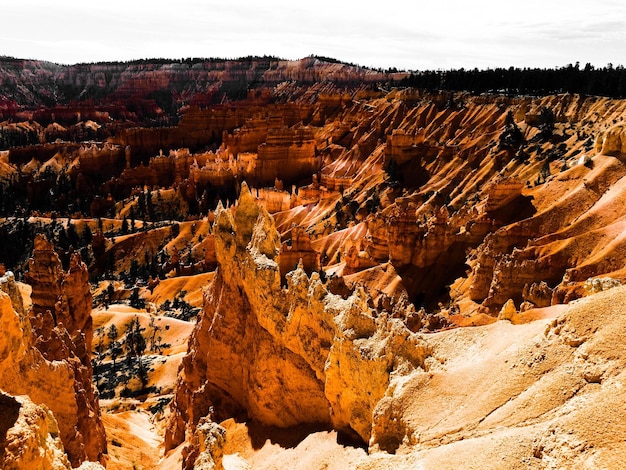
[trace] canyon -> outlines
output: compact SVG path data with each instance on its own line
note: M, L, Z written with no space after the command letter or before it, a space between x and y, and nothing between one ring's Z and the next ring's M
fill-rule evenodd
M401 85L406 73L373 70L312 56L298 61L257 58L64 65L0 58L0 310L4 336L0 341L0 460L2 468L216 469L263 468L619 468L624 456L624 307L626 160L626 100L569 94L532 96L418 90Z

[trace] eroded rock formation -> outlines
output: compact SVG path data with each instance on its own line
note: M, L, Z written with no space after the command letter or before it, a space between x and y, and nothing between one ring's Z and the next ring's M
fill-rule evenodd
M313 247L309 236L303 228L295 226L290 230L289 239L281 245L279 261L279 266L282 278L290 271L297 267L299 263L304 270L310 275L313 272L320 270L320 256Z
M62 443L59 437L59 431L57 422L53 415L45 405L37 406L26 396L13 397L0 392L0 468L15 470L46 469L59 470L72 468L64 451Z
M9 295L2 293L3 352L0 368L0 388L11 395L28 395L34 403L48 406L59 424L59 435L71 465L76 466L85 460L98 461L103 459L106 448L97 395L91 380L92 371L90 359L91 337L91 301L86 267L77 256L73 258L69 272L64 272L59 259L50 243L42 236L38 236L35 242L35 249L28 278L33 287L33 309L30 318L25 311L20 297L12 294L17 291L12 275L6 272L0 285Z
M84 398L76 392L82 385L77 380L72 360L48 361L35 345L36 340L28 315L17 311L7 294L0 292L0 321L3 333L0 343L0 389L6 393L0 395L1 405L0 459L3 468L27 469L34 468L74 468L87 459L95 461L102 459L106 447L102 425L99 420L99 410L91 405L90 414L81 415L82 424L78 419ZM99 432L99 441L85 439L78 430L91 426L90 436ZM14 288L14 282L10 277L2 282L5 287Z
M185 466L218 466L222 430L210 420L235 416L271 426L288 427L304 424L335 429L388 452L424 441L433 447L464 434L449 415L458 412L455 401L443 418L428 408L466 377L447 363L473 347L468 339L461 348L454 341L482 333L439 332L427 338L416 333L492 323L493 336L554 311L556 305L618 286L626 276L625 206L626 188L624 102L586 96L520 97L419 92L415 90L338 86L360 71L338 64L328 65L311 58L294 63L271 59L219 66L215 63L131 65L80 66L68 75L66 67L41 68L33 79L59 80L80 90L107 90L102 110L87 109L81 105L28 111L0 97L0 108L24 122L2 122L0 127L11 141L30 144L0 154L1 206L9 214L0 227L12 243L2 253L18 270L28 255L8 256L15 245L25 254L31 226L65 242L60 259L71 267L65 272L51 245L38 238L27 278L33 285L33 315L28 319L13 279L0 273L0 287L7 293L24 331L36 329L30 343L7 353L21 367L35 363L47 379L53 364L64 378L63 386L51 379L60 403L53 411L71 464L98 454L100 427L85 425L95 409L88 360L92 332L86 271L69 246L93 259L92 274L144 279L161 303L170 293L156 277L193 277L218 265L217 274L176 285L195 286L179 298L201 298L199 284L210 278L204 306L182 367L167 438L168 449L186 440ZM30 393L34 372L21 375L8 369L10 394ZM497 417L487 405L476 430ZM251 195L244 185L238 203L231 207L245 178L257 187ZM110 139L103 143L51 142L56 139ZM519 388L501 396L496 386L497 407L519 393ZM34 103L28 88L17 88L20 102ZM10 69L6 83L18 83L21 71ZM38 390L31 398L39 406L49 394ZM253 80L258 87L238 91L236 86ZM537 453L554 445L540 438ZM137 103L130 112L120 104L131 99ZM429 358L432 343L441 369ZM328 79L308 86L298 80ZM78 220L90 210L97 220ZM489 365L475 377L482 384ZM426 433L443 423L432 440ZM592 369L588 375L593 384L600 378ZM419 410L410 400L422 395ZM229 101L244 90L245 100ZM79 235L73 228L91 228ZM210 211L221 200L217 214Z
M330 293L316 271L308 276L301 265L287 275L287 288L281 288L279 240L272 217L261 207L257 205L244 184L238 204L231 211L219 207L216 213L214 229L218 267L217 274L206 295L204 310L190 341L188 354L184 360L172 410L173 416L166 437L166 446L172 447L180 443L210 409L220 418L242 415L268 425L287 427L307 423L333 427L369 442L372 428L372 412L385 394L394 376L422 367L430 352L418 336L410 332L401 321L380 315L368 307L368 297L360 288L346 298Z

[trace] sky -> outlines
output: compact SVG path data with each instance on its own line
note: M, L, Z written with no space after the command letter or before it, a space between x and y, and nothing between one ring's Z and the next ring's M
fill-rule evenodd
M148 58L224 57L232 58L250 55L271 55L289 59L297 59L316 54L366 66L409 70L502 67L552 67L589 62L596 66L626 65L626 3L621 0L526 0L513 3L506 0L391 0L363 1L319 0L305 2L278 0L239 1L191 0L148 1L122 0L13 0L0 7L0 55L67 63Z

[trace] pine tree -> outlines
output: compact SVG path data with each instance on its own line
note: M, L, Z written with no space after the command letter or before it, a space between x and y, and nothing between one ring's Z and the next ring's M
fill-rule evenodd
M156 325L154 317L151 317L149 325L151 329L150 342L150 349L153 351L158 352L160 345L161 336L158 336L158 333L162 330L161 326Z
M133 320L126 326L126 338L125 343L127 356L127 360L130 366L133 356L135 359L138 367L137 374L144 388L145 388L147 381L147 372L143 364L143 355L146 349L146 343L142 333L146 329L141 326L138 316L135 316Z
M129 213L130 221L130 228L131 232L134 232L136 228L135 223L135 219L134 206L131 206L130 209Z
M118 334L118 330L115 324L112 324L109 328L107 332L107 336L110 341L110 355L113 362L113 368L115 371L116 365L116 360L119 356L121 352L119 345L117 341Z
M113 285L112 282L110 282L105 292L104 299L105 309L107 309L111 302L112 303L115 290Z
M67 234L69 246L70 246L77 249L80 245L80 238L78 234L74 225L70 222L68 222L68 225Z
M505 126L503 131L500 136L499 141L500 148L508 150L513 151L519 148L523 141L523 136L521 131L515 122L512 111L509 111L506 116L505 121Z
M539 127L541 137L546 141L552 137L555 125L555 118L553 112L548 108L542 108L539 118L539 122L538 129Z
M83 243L84 245L88 245L92 242L93 236L93 235L89 226L90 225L85 224L85 227L82 234Z

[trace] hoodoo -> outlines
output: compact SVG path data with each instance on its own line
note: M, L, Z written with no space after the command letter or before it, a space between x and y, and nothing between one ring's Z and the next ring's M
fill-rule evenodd
M74 258L69 272L65 272L51 244L42 236L36 239L28 279L32 281L34 308L27 312L20 297L14 295L19 292L12 272L6 272L0 279L0 298L2 315L3 335L0 387L4 392L16 396L3 395L9 409L15 408L15 421L6 423L6 442L1 443L4 449L12 449L5 454L7 468L70 468L84 461L103 462L106 445L104 428L101 421L97 392L92 382L92 373L90 357L91 326L90 322L91 300L86 274L86 267L79 257ZM39 455L38 440L37 435L50 447ZM54 315L48 307L56 308ZM32 455L19 456L21 452Z

